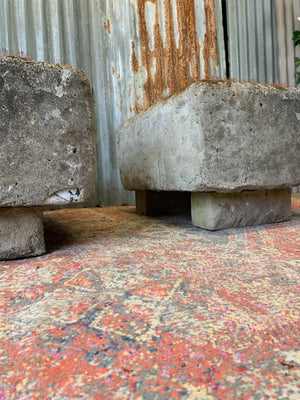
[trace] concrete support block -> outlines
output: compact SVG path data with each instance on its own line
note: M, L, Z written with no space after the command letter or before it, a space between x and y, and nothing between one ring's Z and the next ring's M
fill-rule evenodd
M42 207L8 207L6 208L0 208L0 260L37 256L45 253L43 218Z
M136 193L136 210L137 214L144 215L156 215L172 213L181 212L190 212L190 192L183 192L149 191L137 190Z
M197 192L191 194L191 205L192 221L195 226L210 230L214 230L243 227L253 225L259 225L286 221L291 219L291 189L284 189L282 190L273 190L245 191L238 193L205 193Z

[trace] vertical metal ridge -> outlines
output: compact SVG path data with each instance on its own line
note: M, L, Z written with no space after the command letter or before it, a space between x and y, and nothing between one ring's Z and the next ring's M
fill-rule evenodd
M295 71L294 60L295 56L300 55L299 47L295 49L292 39L293 31L300 28L300 24L297 19L300 15L300 0L276 0L275 5L278 48L278 67L279 81L282 83L286 83L294 87L296 81L295 76Z
M219 57L218 76L220 78L225 78L226 76L226 67L227 69L226 62L227 62L226 58L225 49L224 28L223 14L222 5L222 0L215 0L215 11L217 26L217 35L218 53Z
M279 75L278 66L278 61L277 63L278 58L277 45L277 37L275 41L274 39L272 43L273 45L272 51L273 53L273 58L271 59L275 61L272 63L273 67L273 76L277 78L277 80ZM276 9L275 7L276 5L274 1L272 1L271 4L272 25L271 30L272 34L277 31L276 28Z
M259 67L256 61L258 56L258 40L257 42L258 34L258 26L256 12L257 14L256 0L255 1L248 3L247 14L247 25L250 27L247 29L248 35L248 46L249 52L248 61L249 71L248 80L256 80L259 73Z
M240 72L239 68L240 62L239 58L240 58L238 34L237 19L237 9L236 5L235 0L227 0L227 15L228 37L229 63L229 77L233 77L238 80L240 79Z
M247 81L252 80L267 83L277 82L277 69L269 65L274 63L276 59L276 39L274 29L274 17L273 13L272 0L227 0L227 6L229 53L229 61L230 77L242 81Z
M5 54L9 47L8 34L8 28L9 22L8 13L6 0L0 0L0 22L1 20L0 27L0 31L1 45L0 50L2 54Z

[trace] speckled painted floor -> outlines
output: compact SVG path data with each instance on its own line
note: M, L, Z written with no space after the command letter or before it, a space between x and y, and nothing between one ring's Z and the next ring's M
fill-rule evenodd
M209 232L193 227L188 216L172 216L157 218L136 216L132 207L81 209L51 211L46 213L46 237L49 254L37 258L5 262L0 262L0 343L0 400L23 399L220 399L224 400L253 399L300 399L300 195L292 199L293 219L289 222L273 225L218 232Z

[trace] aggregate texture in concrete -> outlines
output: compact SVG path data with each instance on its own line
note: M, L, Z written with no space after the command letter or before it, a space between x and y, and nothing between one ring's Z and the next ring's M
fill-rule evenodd
M95 133L92 91L87 78L83 72L70 66L53 65L17 57L0 57L0 232L0 259L20 258L40 255L45 252L45 247L41 206L51 204L63 204L88 201L94 193L96 160L95 151Z
M95 183L95 135L92 92L87 78L83 72L69 66L52 65L23 58L13 57L0 57L0 206L30 206L87 201L93 195Z
M41 255L45 253L44 231L43 222L43 216L42 207L2 207L0 210L0 260L37 256Z
M235 193L218 193L214 192L204 193L199 192L191 194L191 207L192 223L196 226L210 230L215 230L267 224L286 221L291 218L291 193L290 189L274 190L246 191Z
M300 111L300 89L252 83L242 83L218 80L197 82L180 92L156 104L145 111L128 120L119 127L118 134L119 165L122 182L125 188L131 190L149 190L207 192L238 192L244 190L255 190L293 187L300 184L300 137L299 133Z

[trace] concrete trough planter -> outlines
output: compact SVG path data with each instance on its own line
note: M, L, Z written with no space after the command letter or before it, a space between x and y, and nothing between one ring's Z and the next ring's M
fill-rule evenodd
M300 90L295 88L279 87L254 83L240 83L228 81L201 81L193 84L186 89L153 106L122 124L118 130L118 149L120 174L125 189L136 191L137 211L144 214L154 214L180 208L191 200L191 212L194 225L207 229L213 230L271 223L285 221L291 219L291 187L300 185Z
M94 192L95 180L95 135L92 92L88 80L82 71L67 66L51 65L22 58L8 57L0 57L0 259L8 259L40 255L46 252L43 233L42 205L67 204L73 202L84 202L90 199Z

